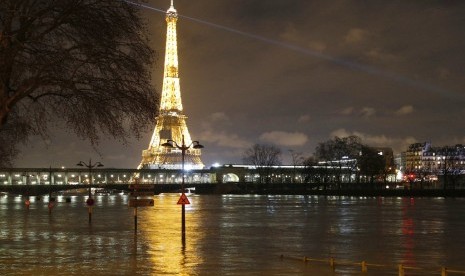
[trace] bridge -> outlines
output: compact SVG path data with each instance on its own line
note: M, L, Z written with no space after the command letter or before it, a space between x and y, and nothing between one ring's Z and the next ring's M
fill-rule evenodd
M229 193L282 194L302 194L370 196L443 196L448 197L465 196L465 186L456 187L456 189L439 189L435 186L424 189L385 189L383 185L372 186L365 183L348 182L339 184L335 183L304 182L301 172L292 166L282 166L274 171L268 183L259 183L257 171L253 168L236 165L228 165L220 167L213 167L209 169L184 171L184 187L190 189L195 189L195 193L216 193L220 194ZM68 190L82 190L83 194L90 188L97 189L127 191L137 178L139 184L149 184L154 186L154 194L180 191L183 175L181 170L165 169L144 169L140 170L134 169L96 168L91 170L80 168L0 168L0 192L32 196L36 196L55 193Z
M183 175L181 170L171 169L144 169L94 168L90 169L86 168L51 168L0 168L0 191L25 195L38 195L51 193L68 190L76 190L92 188L98 189L117 190L128 190L129 185L133 183L137 180L139 184L151 184L155 187L154 192L158 193L180 191ZM229 165L221 167L213 167L209 169L184 171L184 178L185 188L195 188L197 192L206 191L212 191L217 184L232 182L249 182L253 181L254 170L243 166L237 166Z
M89 188L94 189L97 191L103 190L104 191L130 191L129 186L132 183L121 183L119 184L79 184L73 185L65 184L43 185L10 185L0 184L0 192L7 192L13 194L17 194L29 196L37 196L72 190L80 191L84 194L86 194ZM215 193L218 188L218 184L198 183L188 183L183 186L188 190L194 189L197 193ZM181 184L156 184L152 190L154 194L180 192L181 190Z
M113 168L107 169L96 168L92 169L80 168L5 168L0 170L0 191L26 195L37 195L76 189L76 190L89 188L115 190L129 190L129 185L133 183L137 180L139 184L155 184L155 193L175 191L181 189L182 177L181 171L177 170L166 170L162 169L154 170L118 169ZM215 175L208 170L193 170L184 172L185 187L190 188L195 186L216 183Z
M170 183L181 183L182 179L182 174L180 170L170 170L160 169L154 170L118 169L112 168L106 169L96 168L92 169L80 168L74 168L70 169L66 168L5 168L0 170L0 184L9 185L70 185L87 184L91 183L96 184L117 184L130 183L134 182L136 178L143 183L151 184ZM215 176L208 170L194 170L185 172L185 183L211 183L216 182Z
M245 192L264 193L287 193L317 193L324 186L324 193L328 190L349 190L369 189L371 186L361 182L347 181L339 183L333 182L322 182L318 179L306 179L305 167L299 166L274 166L272 172L268 175L264 185L260 184L260 176L254 167L242 165L224 165L200 170L187 170L183 173L178 169L134 169L104 168L96 167L91 169L83 168L0 168L0 192L6 192L25 195L36 195L49 194L67 190L83 190L83 192L89 188L97 189L126 191L137 179L139 184L149 184L154 186L154 193L177 192L181 190L181 184L184 176L184 188L195 188L195 193L241 193ZM389 185L395 188L397 183L393 182ZM387 184L383 183L382 188ZM389 193L399 193L399 191Z

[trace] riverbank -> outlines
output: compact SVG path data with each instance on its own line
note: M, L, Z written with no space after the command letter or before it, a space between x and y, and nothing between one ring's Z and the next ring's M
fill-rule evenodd
M410 189L389 189L376 186L345 184L340 185L326 186L326 190L322 184L306 183L250 183L243 182L239 183L185 183L185 189L197 194L232 194L283 195L313 195L332 196L383 197L465 197L465 188L447 189L422 189L418 188ZM87 191L89 185L0 185L0 192L12 194L16 194L32 196L38 196L48 194L78 192ZM154 194L167 193L179 193L181 190L181 184L154 184ZM100 184L92 186L93 188L129 191L128 184Z
M272 195L312 195L335 196L343 196L374 197L378 196L387 197L465 197L465 189L384 189L364 188L352 189L348 188L334 189L317 189L314 185L310 185L293 183L275 183L271 184L247 183L221 183L223 184L218 184L202 186L197 186L195 192L199 194L254 194L263 195L267 194Z

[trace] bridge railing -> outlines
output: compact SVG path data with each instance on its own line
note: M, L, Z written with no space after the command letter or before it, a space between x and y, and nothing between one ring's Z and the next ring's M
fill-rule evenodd
M175 184L182 182L182 173L178 170L147 170L125 169L93 169L90 175L88 170L79 168L73 169L51 168L15 168L11 169L0 169L0 185L67 185L88 184L92 177L92 183L103 184L116 184L133 183L137 177L140 183L154 184L169 183ZM211 183L214 178L209 171L190 171L184 174L186 183Z

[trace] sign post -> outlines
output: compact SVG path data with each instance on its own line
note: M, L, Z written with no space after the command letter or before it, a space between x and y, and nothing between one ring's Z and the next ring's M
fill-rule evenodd
M92 169L96 167L103 167L104 165L99 162L95 163L95 161L93 164L91 158L88 163L81 161L76 165L86 167L89 169L89 177L88 182L89 186L88 191L88 198L86 201L88 208L89 224L91 224L92 218L92 208L94 204L94 199L92 199L91 189L92 187L92 179L93 181L92 173Z
M137 233L137 203L136 204L134 208L134 229L136 235ZM136 194L135 199L136 203L137 201L137 196Z
M189 204L189 202L187 198L184 193L185 171L185 152L192 147L194 149L199 149L203 148L203 144L202 146L198 141L193 141L188 145L185 144L184 135L182 135L182 143L180 146L176 141L169 139L168 138L167 142L161 145L167 147L172 148L176 148L180 150L181 150L182 162L182 175L181 190L182 194L181 197L183 200L180 199L177 203L182 205L181 213L182 211L182 241L183 249L185 246L185 204Z
M177 204L179 205L183 204L182 205L190 204L190 202L184 192L183 192L178 201Z
M95 202L94 203L94 199L89 196L87 200L86 199L86 203L88 207L88 216L89 224L91 223L92 213L92 209ZM90 191L90 188L89 189ZM90 196L90 193L89 194Z
M54 198L50 196L49 197L49 202L48 204L49 214L51 214L52 210L55 205L55 198Z
M129 185L131 199L130 197L129 202L129 207L134 207L134 230L137 235L137 226L138 216L137 207L149 207L154 206L154 199L149 197L153 197L154 193L154 185L138 184L137 178L134 184ZM137 198L141 196L143 198Z
M25 201L25 203L27 210L29 210L30 202L29 197L28 195Z
M184 247L185 245L185 205L190 203L188 199L183 190L181 195L177 203L178 205L182 205L182 219L181 217L182 223L182 243Z

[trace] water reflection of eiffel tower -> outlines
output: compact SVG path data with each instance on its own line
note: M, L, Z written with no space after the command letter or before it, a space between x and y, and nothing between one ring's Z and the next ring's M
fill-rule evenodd
M159 113L156 124L148 149L142 151L142 161L138 168L157 168L180 169L182 166L182 155L180 149L163 147L162 144L171 139L181 146L183 137L186 145L191 145L191 138L185 121L187 117L183 113L183 109L181 100L180 83L178 72L177 40L176 35L176 23L178 18L177 12L171 0L171 5L166 14L167 30L163 86ZM201 149L195 149L191 147L185 153L185 168L200 169L204 167L200 157L201 153Z

